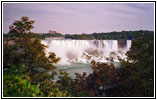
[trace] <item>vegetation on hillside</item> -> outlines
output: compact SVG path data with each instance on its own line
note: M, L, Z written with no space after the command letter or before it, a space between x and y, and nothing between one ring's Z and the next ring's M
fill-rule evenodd
M65 38L75 39L86 40L91 40L95 39L100 40L115 40L122 39L131 40L135 38L136 38L136 36L137 34L143 36L150 36L154 34L154 32L152 31L146 31L141 30L137 31L129 31L115 32L101 33L86 34L82 33L84 34L76 34L72 35L68 34L65 35Z
M108 65L104 63L98 63L93 61L92 64L93 73L87 76L85 72L81 75L81 74L76 73L76 78L72 79L67 73L63 71L59 71L59 74L56 73L56 66L53 65L58 62L61 58L56 57L55 53L52 52L47 55L45 54L45 50L46 46L41 43L40 39L34 38L34 33L30 32L33 27L34 21L30 21L28 17L22 17L20 20L16 21L12 24L13 28L8 34L12 36L7 38L8 41L12 41L15 43L11 44L7 42L3 42L3 96L6 97L153 97L154 95L154 36L151 32L145 33L149 35L137 35L133 37L131 49L127 52L127 59L125 60L121 59L121 66L117 68L112 64ZM53 80L55 75L59 75L59 79L57 81Z
M150 36L154 34L154 32L152 31L142 30L138 30L140 31L129 31L115 32L101 33L85 34L86 33L78 34L65 34L65 35L58 33L53 34L47 33L33 34L33 38L44 39L50 37L64 37L66 39L70 39L85 40L95 40L93 39L102 40L117 40L122 39L131 40L137 37L135 36L137 35L146 36ZM3 37L6 38L12 37L14 35L8 34L4 34Z

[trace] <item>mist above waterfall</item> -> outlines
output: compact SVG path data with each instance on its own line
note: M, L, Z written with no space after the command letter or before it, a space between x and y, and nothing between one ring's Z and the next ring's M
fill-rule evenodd
M46 48L46 52L48 55L48 52L53 52L55 53L57 57L61 57L61 62L60 60L59 64L64 64L62 65L69 64L71 63L69 62L78 62L85 63L90 62L93 60L97 62L107 62L109 57L112 57L114 61L118 61L118 57L123 58L127 57L125 55L126 51L128 51L131 46L131 40L62 40L44 39L46 40L42 40L42 43L48 46L47 50Z

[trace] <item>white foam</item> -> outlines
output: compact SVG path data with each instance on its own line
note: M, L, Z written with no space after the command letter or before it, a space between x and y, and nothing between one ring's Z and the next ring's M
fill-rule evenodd
M118 61L118 55L120 58L124 58L126 57L125 54L129 49L131 46L131 40L127 40L126 45L124 48L118 48L118 41L116 40L59 40L45 39L47 40L42 40L42 43L48 46L47 50L46 48L46 52L48 55L48 52L53 52L55 53L57 57L61 57L61 62L60 60L59 64L63 64L63 65L67 64L67 65L71 63L69 62L80 62L84 63L91 62L93 60L97 61L98 62L107 62L106 58L110 58L108 57L112 56L114 57L114 61Z

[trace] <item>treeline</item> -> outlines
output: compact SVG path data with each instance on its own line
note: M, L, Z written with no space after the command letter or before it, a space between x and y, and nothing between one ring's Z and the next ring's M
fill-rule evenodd
M153 97L154 95L154 36L142 36L138 35L135 39L133 39L131 48L127 53L127 60L120 59L121 66L117 68L112 64L108 65L104 63L99 63L92 61L92 66L93 73L87 76L85 72L81 74L76 73L76 78L72 79L69 74L61 70L57 74L54 64L58 62L61 58L56 57L55 53L51 52L46 56L45 50L46 46L41 43L40 39L34 39L32 42L33 33L29 31L33 28L34 21L30 21L28 17L22 17L19 21L15 21L13 24L14 28L10 33L17 37L13 38L14 44L10 44L4 43L3 46L3 96L6 97ZM59 80L54 80L55 75L59 76Z
M50 37L63 37L65 36L59 33L52 34L48 33L43 33L39 34L41 33L37 34L38 33L34 34L33 38L44 39Z
M131 39L136 38L137 35L147 36L154 35L154 32L152 31L148 31L141 30L137 31L129 31L115 32L101 33L86 34L76 34L72 35L68 34L65 35L65 38L76 39L78 39L85 40L83 39L90 40L96 39L101 40L113 40L122 39L133 40Z
M137 35L148 36L152 35L152 36L154 35L154 31L148 31L140 30L138 31L129 31L115 32L101 33L85 34L86 33L80 34L65 34L65 35L58 33L53 34L47 33L41 33L37 34L37 33L33 35L33 38L46 39L44 38L51 37L63 37L67 39L71 39L86 40L92 40L96 39L101 40L113 40L124 39L131 40L135 38L136 38ZM8 34L4 34L4 36L3 34L4 38L14 37L12 36L14 35Z
M91 34L86 34L82 33L84 34L72 34L74 35L66 34L64 37L67 39L72 39L85 40L94 40L95 39L93 35Z
M41 34L45 37L63 37L65 36L59 33L52 34L48 33L43 33L45 34Z
M40 39L44 39L48 37L63 37L65 36L59 33L52 34L48 33L36 33L32 35L32 38ZM10 34L3 34L3 38L5 39L14 37L16 35L14 34L8 33Z

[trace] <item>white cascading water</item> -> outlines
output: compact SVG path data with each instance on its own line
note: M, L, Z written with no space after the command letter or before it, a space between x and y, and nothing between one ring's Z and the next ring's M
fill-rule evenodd
M97 62L108 62L108 58L111 57L115 58L112 60L117 61L118 61L118 57L126 59L125 58L125 54L129 49L131 46L131 40L66 40L62 40L44 39L46 40L42 40L42 43L48 46L47 50L46 48L46 52L48 55L48 52L53 52L57 55L56 56L61 58L61 62L60 60L59 64L64 64L62 65L69 64L71 63L69 62L75 62L88 63L92 61L93 60Z

